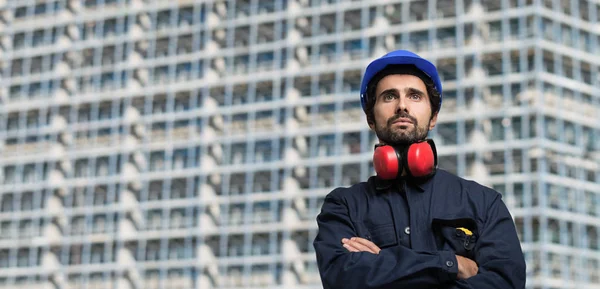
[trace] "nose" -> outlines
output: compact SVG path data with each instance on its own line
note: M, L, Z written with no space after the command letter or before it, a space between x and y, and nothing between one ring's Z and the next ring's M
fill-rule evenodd
M403 97L399 97L398 100L398 102L395 113L397 114L401 114L403 112L408 113L406 102Z

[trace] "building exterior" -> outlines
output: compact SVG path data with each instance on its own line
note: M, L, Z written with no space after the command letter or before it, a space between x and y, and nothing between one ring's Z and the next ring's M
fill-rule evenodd
M498 189L512 212L527 260L528 288L600 288L600 1L592 0L327 1L323 0L164 1L144 0L0 0L0 288L321 288L312 242L316 234L316 218L325 195L335 187L352 185L374 174L370 163L375 136L368 128L358 98L361 75L369 61L398 47L414 51L436 63L443 77L444 99L437 128L430 134L438 146L440 167Z

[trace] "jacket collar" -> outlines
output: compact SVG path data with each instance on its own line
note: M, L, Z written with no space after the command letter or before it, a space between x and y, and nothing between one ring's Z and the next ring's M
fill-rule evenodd
M422 181L408 180L406 178L402 177L396 179L390 180L385 180L380 178L376 176L372 176L369 181L372 181L372 184L377 192L381 192L386 191L395 184L399 184L402 182L406 181L409 187L413 187L417 189L416 191L423 193L429 190L435 178L435 174L432 177Z

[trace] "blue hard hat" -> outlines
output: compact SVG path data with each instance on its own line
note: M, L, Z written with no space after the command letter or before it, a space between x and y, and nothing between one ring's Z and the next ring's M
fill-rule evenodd
M370 63L367 67L361 83L360 92L360 99L363 110L365 110L367 99L366 93L368 84L374 76L388 65L395 64L412 64L432 79L433 82L436 89L440 94L440 108L441 106L442 85L436 68L432 63L412 52L405 50L397 50L388 53Z

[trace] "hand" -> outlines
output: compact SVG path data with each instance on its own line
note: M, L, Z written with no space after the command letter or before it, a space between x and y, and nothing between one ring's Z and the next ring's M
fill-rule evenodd
M478 265L473 261L467 258L457 255L456 255L458 266L458 273L457 278L460 279L467 279L474 276L478 273Z
M342 239L343 247L347 249L348 251L353 252L368 252L374 254L378 254L381 250L379 247L372 242L363 238L357 237L353 237L349 239L345 238Z

